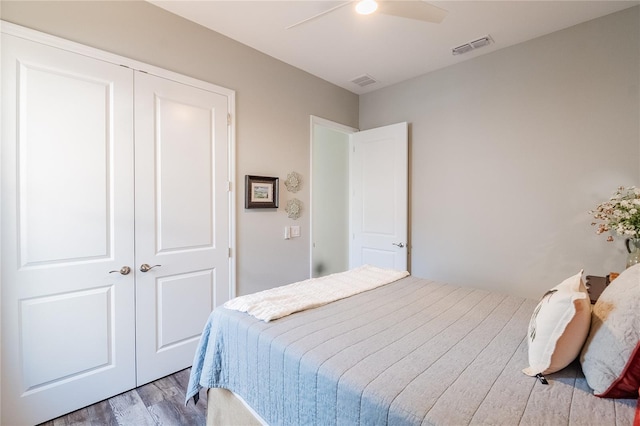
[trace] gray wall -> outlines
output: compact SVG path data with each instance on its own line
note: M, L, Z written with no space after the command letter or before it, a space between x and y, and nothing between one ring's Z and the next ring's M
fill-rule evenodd
M412 273L463 285L478 285L533 297L583 267L590 275L622 270L625 254L621 242L609 243L594 234L587 211L608 197L617 185L640 184L639 64L640 11L637 7L493 53L360 97L351 93L144 2L15 2L2 0L0 18L237 90L237 224L238 294L243 294L309 277L309 259L309 185L294 195L304 202L302 218L297 221L288 220L282 206L277 212L244 211L242 196L244 174L286 177L292 170L309 179L309 115L314 115L354 127L369 128L402 121L410 122ZM302 238L283 240L284 225L301 224ZM285 205L289 195L281 185L281 206Z
M608 244L603 236L596 236L587 211L609 198L618 185L640 185L640 7L636 7L467 61L360 97L360 128L366 129L401 121L411 122L411 216L412 274L462 285L479 285L486 288L535 297L584 267L586 274L602 275L624 269L626 253L621 240Z
M43 1L3 1L0 6L1 19L108 51L235 90L237 126L236 141L237 225L237 283L239 295L309 278L310 216L308 211L310 192L304 181L309 179L310 114L357 128L358 112L358 99L356 95L205 28L176 16L148 3L139 1ZM280 208L276 211L245 211L243 207L244 178L246 174L281 177ZM284 186L284 180L291 171L297 171L303 178L302 190L294 195L303 202L302 217L296 221L288 219L284 207L290 195ZM284 226L300 224L302 233L300 238L283 240Z

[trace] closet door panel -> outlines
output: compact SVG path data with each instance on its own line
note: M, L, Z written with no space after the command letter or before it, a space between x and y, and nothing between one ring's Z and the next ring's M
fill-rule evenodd
M109 256L109 214L110 192L109 153L113 142L109 108L113 100L109 81L87 75L76 75L74 71L21 62L18 71L18 102L20 106L18 150L19 166L18 170L21 264L27 266L53 262L76 262ZM71 157L78 160L69 161Z
M109 273L131 263L133 256L133 127L132 112L133 78L131 70L63 50L3 34L2 41L2 382L2 424L36 424L135 387L134 283L132 274Z
M157 253L165 253L197 248L211 248L215 242L213 232L214 182L210 173L214 170L212 131L215 126L214 117L207 105L190 105L158 96L155 100L156 138L157 157L154 166L157 171L157 209L158 221L156 229L157 233Z
M212 309L229 299L229 164L228 99L225 95L147 74L138 73L135 77L136 178L137 346L137 374L138 386L191 365L203 325ZM153 268L145 272L140 270L143 263Z

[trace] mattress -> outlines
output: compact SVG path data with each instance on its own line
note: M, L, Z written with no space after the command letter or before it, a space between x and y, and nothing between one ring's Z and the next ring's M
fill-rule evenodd
M506 424L633 425L636 399L604 399L595 397L586 382L577 363L547 377L548 386L520 371L528 365L526 335L529 319L538 301L465 287L459 287L409 276L398 281L316 308L303 311L268 323L241 312L220 308L213 311L207 323L192 368L187 400L203 387L227 389L240 396L269 425L330 425L367 424L420 425Z

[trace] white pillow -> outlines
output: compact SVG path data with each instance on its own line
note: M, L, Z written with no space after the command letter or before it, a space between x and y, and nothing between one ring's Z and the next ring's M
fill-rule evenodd
M582 367L586 380L597 396L608 398L638 398L640 383L640 263L623 271L603 292L594 306L590 333L582 351L581 360ZM640 420L640 412L637 419Z
M528 349L529 367L522 371L526 374L532 376L540 374L548 374L561 370L577 358L588 335L591 321L591 308L590 299L582 279L583 271L578 273L546 292L537 306L531 318L528 331Z

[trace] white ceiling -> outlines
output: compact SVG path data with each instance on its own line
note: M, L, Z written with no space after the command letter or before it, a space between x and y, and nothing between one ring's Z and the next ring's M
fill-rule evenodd
M225 1L207 0L147 0L159 7L216 31L251 47L357 94L367 93L456 63L559 30L639 4L637 0L543 1L430 1L429 3L449 11L441 24L437 24L387 15L376 14L367 16L357 15L350 4L328 14L291 29L285 27L344 2L305 0L292 1L248 0ZM451 48L477 39L489 34L494 42L488 46L457 56L452 55ZM362 88L350 81L366 73L378 82Z

